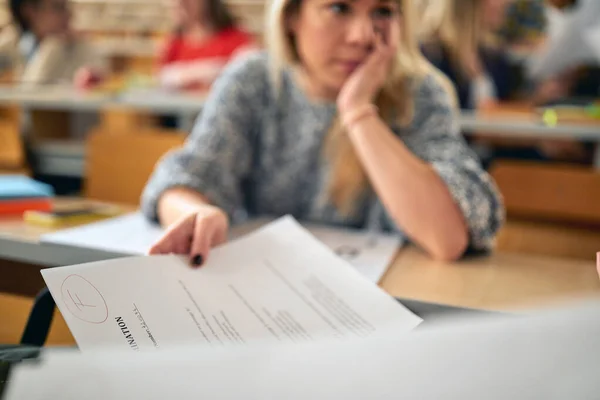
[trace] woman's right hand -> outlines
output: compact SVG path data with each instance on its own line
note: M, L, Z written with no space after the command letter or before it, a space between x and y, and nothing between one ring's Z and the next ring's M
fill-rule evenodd
M193 212L183 216L169 227L163 236L150 249L149 254L180 254L189 256L191 264L195 266L200 266L205 262L209 254L211 248L226 243L229 223L226 213L217 207L206 205Z

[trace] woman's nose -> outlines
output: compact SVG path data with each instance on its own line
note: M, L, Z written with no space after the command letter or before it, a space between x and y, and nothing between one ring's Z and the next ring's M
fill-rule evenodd
M347 32L347 42L352 44L364 46L368 46L372 44L374 39L374 20L370 17L365 17L363 16L354 18L349 22Z

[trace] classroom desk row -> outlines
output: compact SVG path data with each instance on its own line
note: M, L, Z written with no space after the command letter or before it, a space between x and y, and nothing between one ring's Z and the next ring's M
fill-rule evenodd
M418 249L409 246L400 249L396 258L380 282L380 287L392 296L421 301L461 307L495 310L505 310L549 304L567 299L583 297L600 297L600 282L593 258L586 261L500 253L473 257L451 264L433 261ZM26 224L17 218L0 219L0 291L19 293L19 286L26 287L29 295L40 288L31 288L32 281L42 283L39 268L95 261L114 257L108 253L81 248L59 246L40 243L40 236L55 230Z
M112 93L108 91L83 93L64 86L57 85L27 89L8 86L0 87L0 108L18 106L27 110L38 110L66 112L95 112L116 115L116 119L105 119L104 121L117 121L117 124L110 124L109 132L126 131L133 131L147 121L143 116L151 116L171 114L179 117L179 131L189 132L206 99L204 94L187 94L167 92L156 89L136 89ZM523 107L515 111L514 106L481 112L462 112L459 121L463 132L467 135L487 136L520 140L541 139L574 139L591 142L600 143L600 120L578 121L564 121L552 126L542 123L541 118L534 110ZM78 177L84 176L85 142L43 141L34 144L33 151L41 174L54 175ZM595 163L596 169L600 169L600 146L596 146Z
M46 85L48 86L25 88L16 88L12 86L0 86L0 105L16 105L28 109L63 111L102 111L103 109L118 108L155 113L190 113L197 114L202 108L206 96L202 94L175 93L156 89L134 89L122 92L118 91L112 92L108 90L96 92L92 91L88 92L80 91L61 85Z
M168 92L156 89L137 89L116 93L97 92L83 93L64 86L57 85L27 89L10 86L0 86L0 105L17 105L29 109L39 109L67 111L100 111L107 108L116 108L153 113L172 113L197 115L201 111L206 95ZM575 139L585 141L600 142L600 119L589 119L585 121L577 121L569 120L552 125L545 124L535 110L524 106L516 107L508 105L485 111L462 111L459 120L461 128L467 134L476 133L482 135L544 139Z

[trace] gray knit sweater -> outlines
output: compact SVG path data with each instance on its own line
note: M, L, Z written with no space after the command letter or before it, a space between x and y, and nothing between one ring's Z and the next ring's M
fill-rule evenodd
M149 219L157 220L157 200L167 189L178 186L188 187L201 193L236 220L239 215L263 215L276 216L291 214L300 220L359 228L374 227L403 235L401 226L396 226L374 194L365 195L352 215L342 215L329 203L323 200L330 168L322 153L324 138L336 113L335 104L317 103L307 98L288 73L284 73L281 87L276 95L268 75L268 56L262 51L230 64L215 83L192 132L183 148L169 153L159 162L142 195L142 210ZM504 217L504 211L497 189L461 136L449 97L433 76L428 76L414 87L415 110L413 120L409 127L390 126L413 153L431 164L445 183L468 223L471 248L484 250L490 247Z

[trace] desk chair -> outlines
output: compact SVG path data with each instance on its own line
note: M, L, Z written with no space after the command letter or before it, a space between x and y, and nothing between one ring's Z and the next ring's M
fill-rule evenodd
M498 161L490 170L503 195L509 219L507 224L500 234L498 246L501 251L512 251L563 257L582 258L588 260L594 260L596 252L600 249L600 173L585 167L570 165L540 164L532 162Z
M97 200L135 205L139 204L139 200L144 187L152 172L157 161L168 151L183 145L187 134L179 131L154 128L145 128L139 129L133 133L112 133L101 128L98 128L90 134L87 140L87 153L85 180L84 184L86 197Z
M20 134L20 113L19 108L11 105L4 105L0 107L0 173L30 173L27 166L24 146Z

